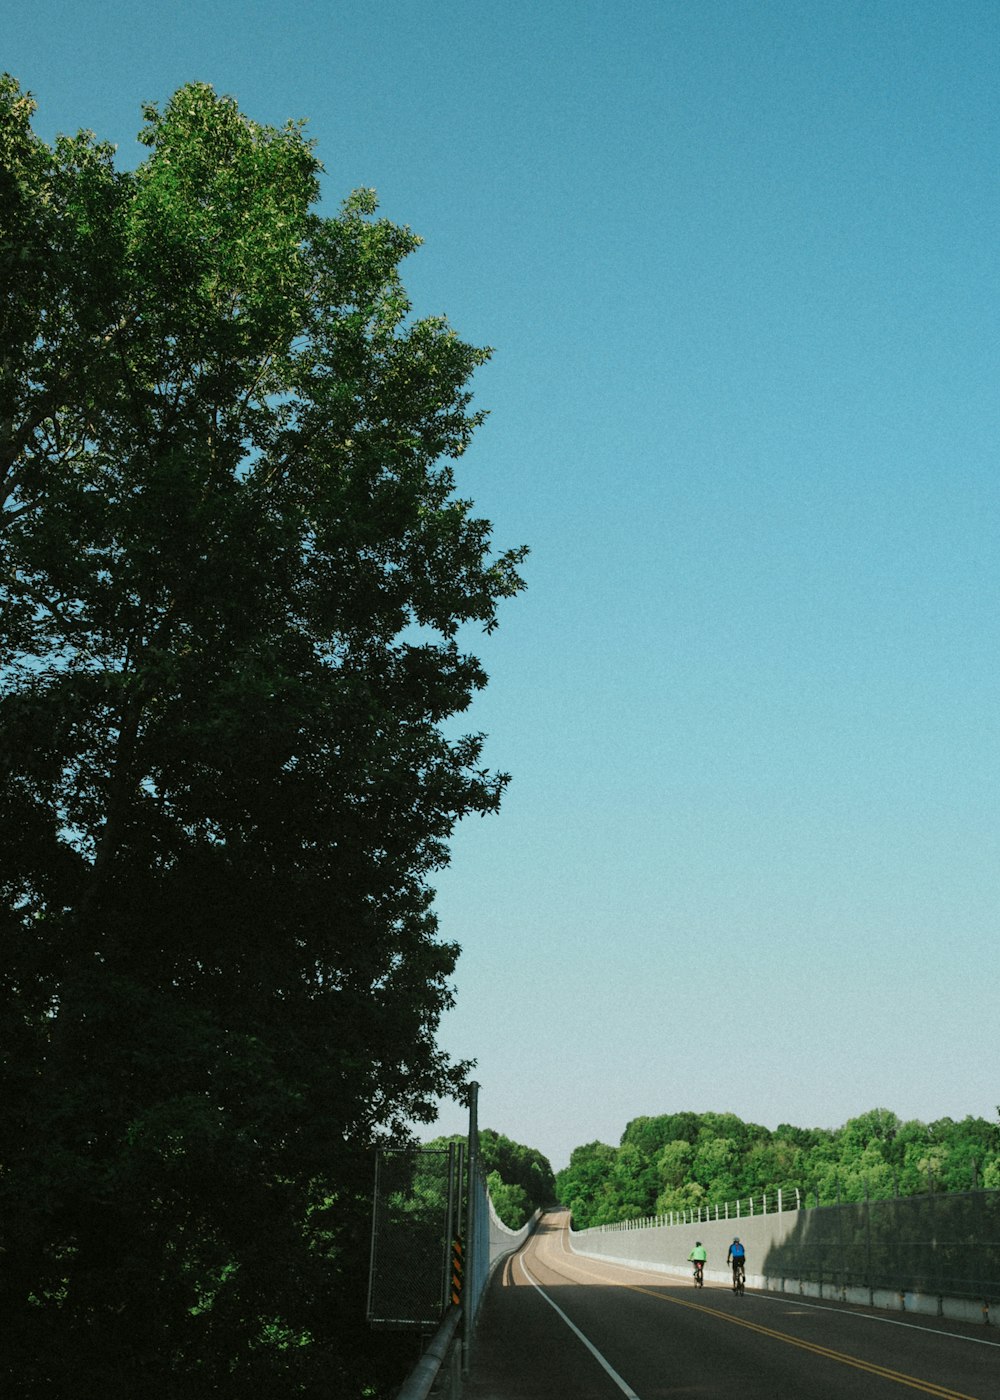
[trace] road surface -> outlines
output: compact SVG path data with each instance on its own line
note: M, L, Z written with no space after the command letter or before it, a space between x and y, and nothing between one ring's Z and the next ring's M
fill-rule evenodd
M549 1212L523 1249L498 1268L483 1306L463 1400L743 1400L902 1400L919 1394L945 1400L1000 1400L1000 1338L994 1329L775 1294L748 1292L736 1298L729 1287L708 1283L699 1291L690 1282L573 1255L567 1242L569 1212Z

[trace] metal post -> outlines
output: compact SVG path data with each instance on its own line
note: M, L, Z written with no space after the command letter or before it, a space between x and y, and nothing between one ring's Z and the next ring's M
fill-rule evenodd
M463 1177L465 1161L465 1144L460 1141L457 1145L457 1169L456 1173L457 1191L457 1207L455 1233L460 1239L462 1237L464 1222Z
M443 1294L443 1311L447 1310L451 1297L451 1288L455 1227L456 1197L460 1188L457 1183L455 1170L456 1164L455 1144L451 1141L448 1145L448 1195L446 1221Z
M479 1083L472 1081L469 1085L469 1120L467 1176L467 1233L465 1253L465 1285L463 1291L463 1319L464 1343L463 1371L467 1376L470 1366L474 1303L472 1296L474 1281L477 1241L480 1224L478 1218L478 1197L476 1177L479 1165L478 1122L478 1099Z
M372 1308L372 1297L374 1270L378 1232L378 1216L379 1194L380 1170L382 1157L380 1152L376 1152L373 1197L372 1228L369 1265L367 1309L370 1316Z
M873 1305L874 1299L872 1272L871 1208L868 1177L864 1176L865 1205L866 1251L866 1261L867 1285L869 1293L869 1304Z

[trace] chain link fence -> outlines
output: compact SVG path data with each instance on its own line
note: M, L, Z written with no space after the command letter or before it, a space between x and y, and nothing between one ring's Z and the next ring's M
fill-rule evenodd
M470 1183L471 1207L469 1217L470 1225L466 1266L466 1281L464 1303L468 1315L470 1329L475 1326L489 1276L491 1260L491 1226L493 1217L485 1175L477 1164Z
M537 1221L539 1211L519 1230L511 1230L496 1216L479 1156L477 1110L479 1085L474 1082L469 1085L470 1125L468 1140L442 1148L384 1148L377 1154L367 1317L373 1327L435 1329L435 1335L399 1392L401 1400L425 1400L439 1380L435 1395L454 1397L460 1392L462 1370L467 1367L475 1326L493 1266L524 1243Z
M391 1328L424 1328L437 1326L449 1304L451 1292L452 1255L458 1177L454 1149L422 1149L405 1148L380 1150L376 1161L371 1260L367 1316L370 1325Z
M782 1275L817 1284L899 1291L1000 1302L1000 1191L973 1191L965 1193L924 1195L818 1207L800 1213L794 1231L770 1248L764 1268L770 1276Z

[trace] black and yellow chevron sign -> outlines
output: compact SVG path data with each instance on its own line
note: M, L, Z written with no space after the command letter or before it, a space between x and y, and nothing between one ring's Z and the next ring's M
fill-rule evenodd
M451 1302L456 1305L460 1302L463 1282L463 1246L461 1237L455 1237L452 1243L451 1270Z

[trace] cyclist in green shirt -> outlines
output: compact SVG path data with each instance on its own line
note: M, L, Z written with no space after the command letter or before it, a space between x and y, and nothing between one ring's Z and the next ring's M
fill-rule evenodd
M707 1258L706 1250L699 1240L689 1255L689 1261L694 1263L694 1277L697 1286L703 1286L703 1277L704 1265Z

